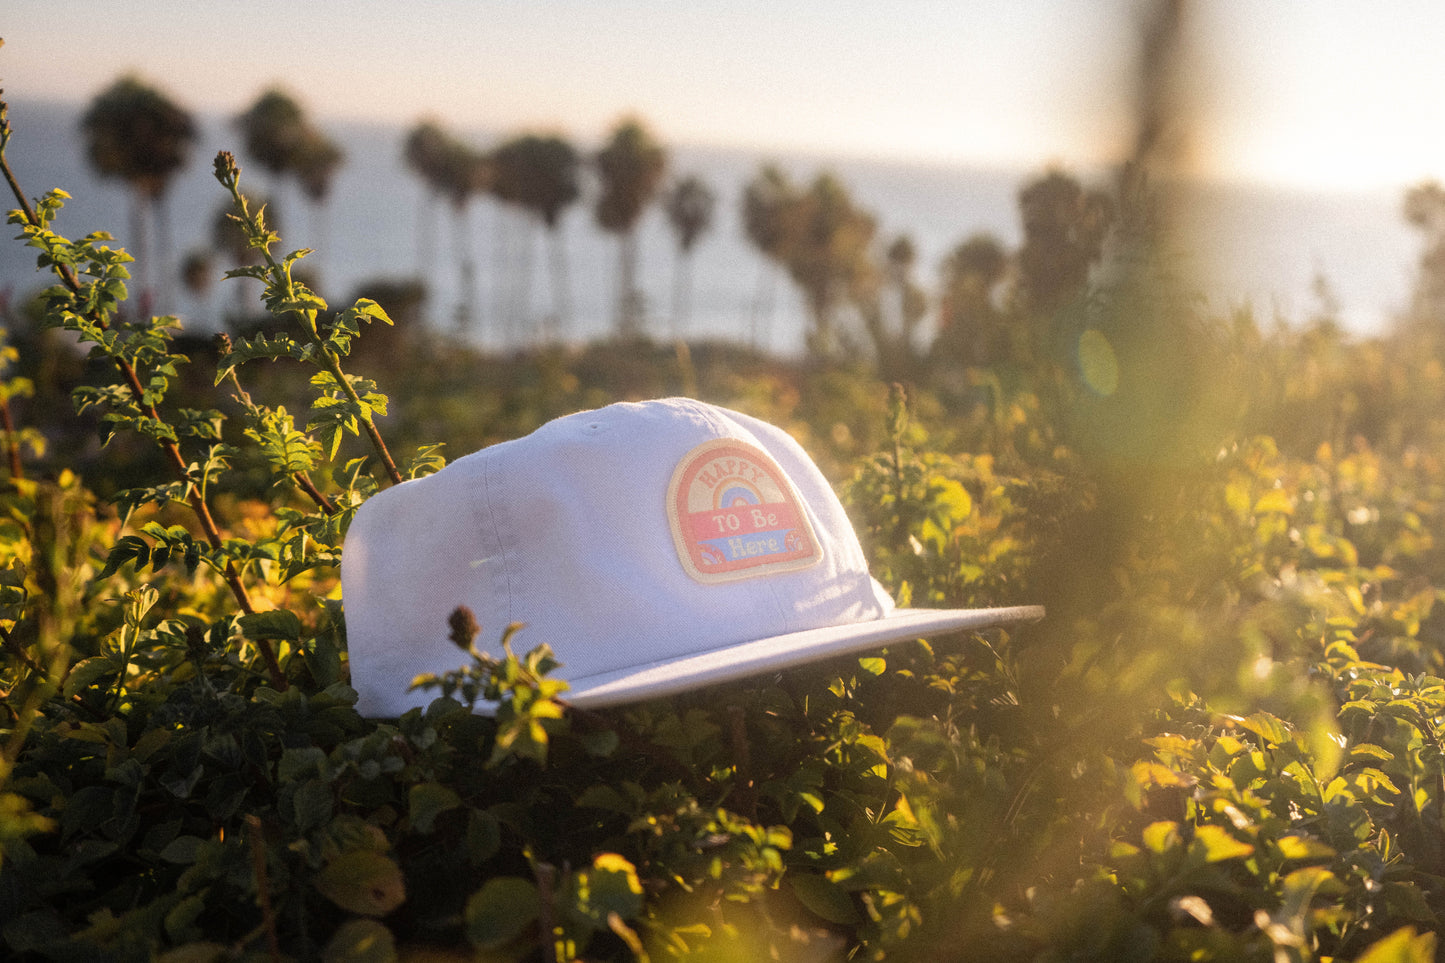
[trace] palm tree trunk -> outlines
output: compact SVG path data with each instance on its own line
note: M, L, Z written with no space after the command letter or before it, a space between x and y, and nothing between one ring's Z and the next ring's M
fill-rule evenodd
M822 357L830 356L834 349L832 281L825 278L809 288L806 294L806 299L812 318L812 325L808 337L809 346L813 353Z
M493 204L493 250L492 300L493 324L496 329L495 334L501 346L509 345L511 292L510 251L509 246L511 233L508 221L508 206L498 201Z
M570 325L570 291L569 274L563 233L558 225L548 229L552 280L552 310L550 340L563 341Z
M523 252L520 246L525 240L525 225L519 225L517 209L512 205L503 203L497 206L496 285L498 312L502 320L500 335L503 346L509 348L517 344L522 299L521 288L521 263Z
M131 230L135 255L136 275L138 290L137 309L142 316L149 314L154 301L154 292L152 287L153 269L151 262L146 223L150 205L150 198L148 194L138 191L132 193L131 216Z
M457 330L470 333L476 324L475 289L475 277L476 273L468 220L469 205L465 202L453 205L453 241L457 250L460 286L455 317Z
M686 337L690 326L691 288L692 274L692 256L690 252L679 249L674 270L672 317L672 336L674 340Z
M518 212L523 222L518 253L516 304L515 315L524 334L524 340L530 343L538 326L532 312L532 290L534 286L535 259L538 236L538 223L535 218L523 212Z
M168 204L164 194L158 194L154 199L152 207L156 241L155 249L156 271L159 279L157 285L157 302L160 313L174 311L174 280L176 273L171 255L172 235Z
M779 271L767 257L761 257L759 261L759 271L756 289L749 314L749 345L755 349L766 347L762 336L771 330L773 324Z
M322 200L311 204L310 208L313 224L313 235L316 239L316 247L319 252L324 252L332 250L331 239L331 226L330 207L328 201ZM316 255L312 255L313 262L312 273L319 289L321 285L324 263L319 264L314 262L320 260Z
M638 257L638 244L635 229L619 233L619 293L617 326L619 335L627 339L642 334L641 297L636 284Z
M431 274L436 245L437 222L436 207L439 201L438 195L433 190L425 190L422 202L417 208L418 215L417 232L417 255L416 276L424 282Z

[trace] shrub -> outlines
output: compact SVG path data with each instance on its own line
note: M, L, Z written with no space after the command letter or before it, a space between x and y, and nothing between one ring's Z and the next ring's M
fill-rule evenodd
M1122 524L1108 474L1061 445L1026 384L960 416L922 388L876 415L883 388L857 372L772 370L755 380L720 377L731 397L825 445L879 577L905 601L953 606L1043 598L1056 607L1042 628L897 644L880 653L606 712L567 706L564 667L510 629L500 659L480 656L472 641L504 630L454 619L458 671L416 681L439 692L429 706L383 722L355 712L335 573L351 514L376 489L441 467L439 446L419 443L398 464L378 425L392 402L343 366L367 323L390 321L369 299L336 312L291 273L306 252L273 255L278 239L242 194L235 162L222 154L215 169L259 262L231 273L260 279L276 329L220 346L213 382L230 396L215 407L178 402L177 320L126 314L127 256L102 233L71 241L55 230L66 196L57 190L9 215L57 283L44 294L45 323L88 345L98 377L72 393L106 439L143 439L167 474L100 501L74 470L28 476L45 436L11 418L34 385L0 370L5 453L0 567L0 948L16 960L773 959L1425 960L1433 956L1445 798L1437 531L1444 471L1438 449L1319 446L1306 456L1259 437L1225 439L1217 454L1149 480L1148 510ZM532 383L490 408L527 423L558 401ZM246 385L293 378L308 373L293 410L255 398ZM596 391L551 354L538 361L541 380L577 397ZM479 696L500 704L495 718L467 711ZM961 450L971 430L998 450Z

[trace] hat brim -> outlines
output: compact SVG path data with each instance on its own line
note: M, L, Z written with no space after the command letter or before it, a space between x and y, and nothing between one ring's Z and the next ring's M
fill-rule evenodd
M896 609L881 619L800 631L680 657L579 678L568 678L564 667L557 674L570 684L562 698L580 708L598 708L648 700L811 663L827 658L858 653L886 643L1020 622L1037 621L1045 616L1041 605L964 610Z

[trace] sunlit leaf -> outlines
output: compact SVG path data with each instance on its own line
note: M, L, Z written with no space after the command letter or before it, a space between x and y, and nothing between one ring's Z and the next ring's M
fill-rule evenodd
M1210 863L1249 856L1254 852L1254 846L1238 839L1221 827L1213 825L1203 825L1196 828L1193 841L1190 846L1190 852L1199 852L1205 861Z

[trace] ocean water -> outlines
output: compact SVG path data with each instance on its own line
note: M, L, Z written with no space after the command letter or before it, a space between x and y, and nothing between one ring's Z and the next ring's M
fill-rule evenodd
M566 283L558 303L554 249L527 219L480 198L460 215L432 197L402 163L402 126L324 125L347 153L324 208L312 208L292 183L274 183L244 156L239 135L226 118L202 116L196 149L166 197L169 260L161 265L156 244L144 272L157 299L152 311L179 314L190 330L220 330L228 314L259 307L254 281L219 281L224 259L215 261L215 283L196 295L178 281L181 258L211 245L212 225L228 199L210 172L216 150L233 150L243 167L242 190L268 197L286 249L315 248L305 264L332 303L348 302L365 281L423 279L427 290L425 316L437 328L460 330L486 348L504 349L537 341L556 317L558 337L574 341L603 337L613 330L618 255L616 239L594 227L590 206L593 184L563 218L559 244ZM739 216L742 187L763 162L776 162L801 184L823 169L837 173L860 204L878 216L882 240L907 232L918 250L919 280L932 289L941 260L952 246L975 232L990 232L1011 247L1021 240L1015 199L1020 186L1044 170L983 170L819 157L773 156L717 149L672 147L670 172L700 174L719 196L713 225L693 249L686 311L673 311L677 248L660 208L650 209L640 227L640 277L648 333L749 342L780 353L798 353L804 344L805 314L797 291L746 243ZM1208 304L1220 311L1248 305L1264 320L1302 321L1319 309L1316 280L1324 278L1346 328L1364 334L1382 330L1408 301L1420 241L1399 215L1401 191L1323 193L1210 184L1191 197L1183 243ZM74 195L56 226L73 237L104 227L136 254L128 196L121 184L97 180L85 163L78 127L79 105L11 103L10 118L16 130L8 154L21 185L33 197L57 186ZM0 296L16 299L49 282L35 273L33 253L13 241L0 246ZM497 141L480 130L467 136L480 148ZM460 250L470 251L470 277L461 266Z

